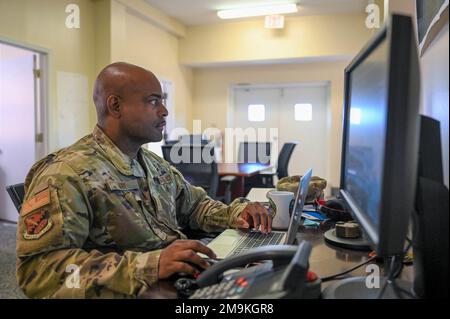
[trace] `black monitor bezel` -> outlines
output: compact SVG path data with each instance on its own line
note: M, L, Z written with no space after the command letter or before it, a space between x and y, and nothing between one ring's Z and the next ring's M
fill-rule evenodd
M394 255L402 253L409 223L409 219L414 207L414 203L417 169L419 124L418 107L419 81L417 49L411 18L406 16L398 15L393 15L378 33L353 60L345 70L345 86L343 134L341 165L340 193L352 214L361 225L366 236L375 250L380 255ZM377 228L370 220L357 206L345 188L345 160L350 117L351 79L351 74L383 41L387 41L388 53L388 71L387 114L384 158L380 213ZM410 54L404 57L405 47Z

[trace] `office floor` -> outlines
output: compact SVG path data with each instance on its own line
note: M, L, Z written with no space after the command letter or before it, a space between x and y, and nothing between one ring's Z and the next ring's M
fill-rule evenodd
M26 297L17 285L15 273L16 255L15 251L16 247L16 226L17 225L0 221L0 299L22 299Z

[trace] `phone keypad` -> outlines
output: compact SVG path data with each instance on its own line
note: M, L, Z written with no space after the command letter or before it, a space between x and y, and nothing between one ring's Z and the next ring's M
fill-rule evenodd
M231 279L225 280L220 283L199 289L189 298L191 299L236 299L241 297L248 290L249 284L248 279L244 277L240 277L236 279Z

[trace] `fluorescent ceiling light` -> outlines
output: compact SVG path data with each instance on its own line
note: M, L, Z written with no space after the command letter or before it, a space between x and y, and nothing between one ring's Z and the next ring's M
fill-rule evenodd
M223 19L228 19L248 17L263 16L277 14L281 14L294 13L298 11L296 3L290 3L288 4L282 4L266 5L254 7L247 7L218 11L217 15Z

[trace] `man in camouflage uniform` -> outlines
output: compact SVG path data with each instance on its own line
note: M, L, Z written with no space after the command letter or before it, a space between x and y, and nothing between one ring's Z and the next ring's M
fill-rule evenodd
M35 298L110 298L137 297L145 293L160 280L180 272L194 274L198 271L192 266L206 268L210 265L198 253L214 258L214 253L198 241L188 240L182 231L187 227L209 232L231 227L241 228L260 227L263 232L270 232L271 219L266 209L259 204L237 199L229 207L208 197L203 189L190 185L179 172L158 156L140 146L161 140L167 110L162 102L163 94L158 80L151 72L130 64L116 63L105 68L99 75L95 83L94 94L98 122L93 132L69 147L51 154L34 165L27 176L25 183L26 194L19 219L17 238L17 275L18 283L27 296Z

